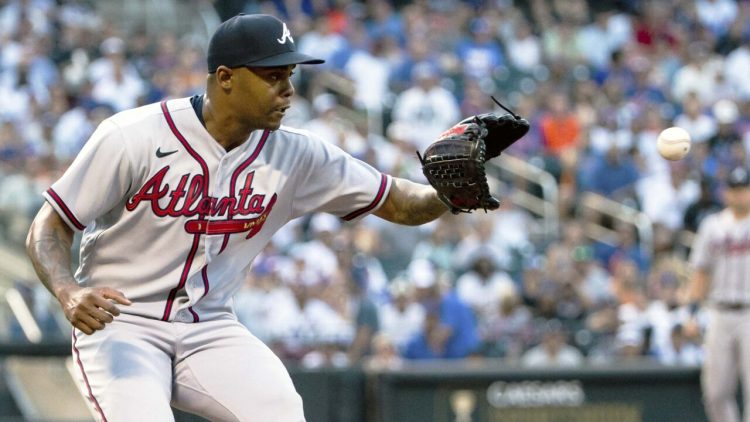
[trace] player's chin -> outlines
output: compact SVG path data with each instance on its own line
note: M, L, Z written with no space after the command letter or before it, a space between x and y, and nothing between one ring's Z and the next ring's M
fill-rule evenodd
M284 118L284 113L278 112L273 112L269 118L267 122L267 128L271 130L277 130L281 126L283 118Z

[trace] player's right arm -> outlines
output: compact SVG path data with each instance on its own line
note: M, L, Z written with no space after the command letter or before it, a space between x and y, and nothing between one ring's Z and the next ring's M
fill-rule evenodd
M709 240L712 233L716 232L716 215L711 215L702 221L693 242L689 260L690 266L692 271L689 280L687 295L688 303L694 311L700 303L706 300L709 293L711 281L711 264L715 258L714 253L709 244Z
M688 293L689 303L698 303L702 302L707 298L710 284L710 275L706 270L698 268L693 271L690 281Z
M26 241L26 249L36 272L40 280L59 302L66 317L74 327L87 334L103 329L107 323L112 322L114 316L119 315L119 310L111 300L124 305L130 305L130 301L120 292L107 288L85 288L78 285L73 276L70 258L73 239L73 231L49 204L45 202L32 223Z

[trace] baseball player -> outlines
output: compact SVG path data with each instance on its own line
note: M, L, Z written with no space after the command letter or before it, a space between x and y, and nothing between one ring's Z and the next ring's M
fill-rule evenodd
M238 15L221 24L209 43L207 84L205 95L169 100L118 113L100 124L69 169L44 194L46 201L30 228L26 247L39 277L58 301L73 327L72 348L81 388L101 421L173 421L170 405L212 420L304 421L302 401L279 358L235 320L231 297L239 287L239 277L282 224L309 212L326 212L352 222L372 213L394 223L416 225L433 220L448 210L432 187L385 175L308 132L280 125L294 92L290 79L296 64L319 64L323 61L298 53L287 24L269 15ZM80 265L74 275L69 268L73 231L82 231Z
M738 373L743 385L745 422L750 420L750 175L745 167L738 167L728 174L724 196L726 207L721 211L706 217L700 225L691 251L690 262L693 272L690 288L690 296L694 304L706 299L707 319L705 337L705 360L701 378L706 413L711 421L732 422L740 420L736 397Z

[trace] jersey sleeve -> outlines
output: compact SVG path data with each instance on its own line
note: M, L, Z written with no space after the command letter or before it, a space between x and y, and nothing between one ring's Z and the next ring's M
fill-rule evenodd
M295 218L310 212L327 212L349 221L357 220L378 209L384 202L389 192L391 184L391 177L380 172L368 164L353 157L334 145L325 142L311 135L305 155L300 162L303 169L297 178L293 203L293 214Z
M97 128L73 162L64 173L43 195L50 204L70 227L76 230L82 230L93 221L113 208L126 194L131 184L132 168L121 131L117 125L109 120L105 120Z
M692 269L706 269L710 266L711 258L711 253L709 245L710 241L710 235L713 231L712 227L713 227L715 219L718 217L718 213L713 215L708 216L699 227L693 242L689 259L689 264Z

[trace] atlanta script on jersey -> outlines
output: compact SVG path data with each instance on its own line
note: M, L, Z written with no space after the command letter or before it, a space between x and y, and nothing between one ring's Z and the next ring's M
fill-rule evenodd
M239 276L268 242L273 234L288 221L310 212L328 212L347 220L357 220L381 206L390 189L391 179L332 145L305 131L282 127L275 131L254 131L247 142L227 153L201 125L187 98L146 106L117 114L102 123L65 174L45 192L46 199L72 228L83 231L77 280L81 285L109 287L120 290L134 303L121 311L158 319L197 322L230 312L232 296L239 287Z

